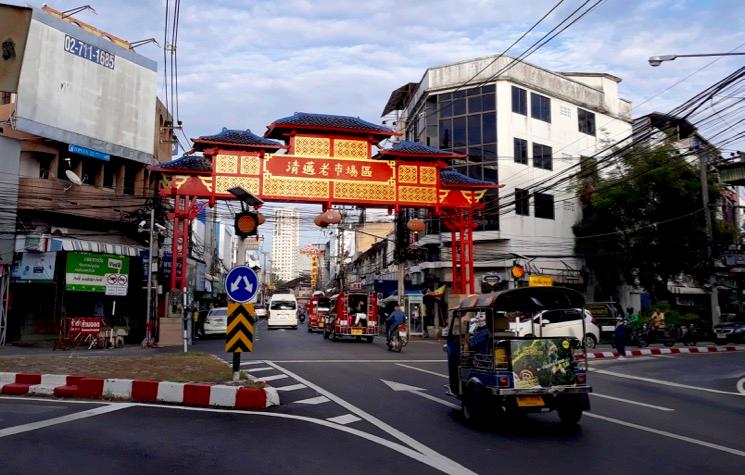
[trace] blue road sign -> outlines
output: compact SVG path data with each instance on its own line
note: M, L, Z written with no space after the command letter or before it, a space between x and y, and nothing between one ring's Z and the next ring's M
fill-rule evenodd
M230 270L226 278L225 285L226 293L230 299L238 303L245 303L251 300L257 294L259 287L258 277L255 272L250 268L246 266L236 266Z

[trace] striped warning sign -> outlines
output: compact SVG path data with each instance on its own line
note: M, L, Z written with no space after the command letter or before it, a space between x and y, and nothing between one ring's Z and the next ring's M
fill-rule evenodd
M254 314L254 305L250 304L228 303L228 315L225 352L249 352L253 351Z

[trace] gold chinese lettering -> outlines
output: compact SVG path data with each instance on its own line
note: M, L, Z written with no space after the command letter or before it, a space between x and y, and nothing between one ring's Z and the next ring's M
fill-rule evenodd
M297 160L295 160L287 164L288 165L286 171L297 176L299 168L299 164Z
M343 165L339 163L336 163L334 167L334 171L337 177L343 173Z
M353 177L357 177L358 175L358 173L356 165L348 165L346 169L346 174L349 176Z
M361 169L361 176L364 177L372 177L372 171L370 166L362 166Z
M329 164L327 163L323 163L320 168L319 173L322 176L328 176L329 172Z
M302 172L303 174L312 176L316 174L315 165L314 161L308 161L303 165Z

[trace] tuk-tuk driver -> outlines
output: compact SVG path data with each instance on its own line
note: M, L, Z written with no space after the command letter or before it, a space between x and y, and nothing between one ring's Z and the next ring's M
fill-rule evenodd
M482 312L478 312L472 319L469 326L469 335L468 344L471 352L484 354L490 351L489 345L491 333L488 327L486 317Z

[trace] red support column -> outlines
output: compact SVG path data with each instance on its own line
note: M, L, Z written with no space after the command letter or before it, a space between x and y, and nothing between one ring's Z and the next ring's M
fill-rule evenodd
M466 264L465 259L465 239L463 226L459 231L460 261L461 287L461 292L459 293L465 294L467 291L467 282L468 276Z
M458 277L457 260L457 250L458 248L456 240L456 233L454 229L451 229L451 251L452 269L452 284L454 293L459 293L459 289L460 285Z
M470 293L476 293L475 284L474 266L473 247L473 229L474 229L472 216L469 212L468 218L467 231L468 262L467 266L470 277Z

